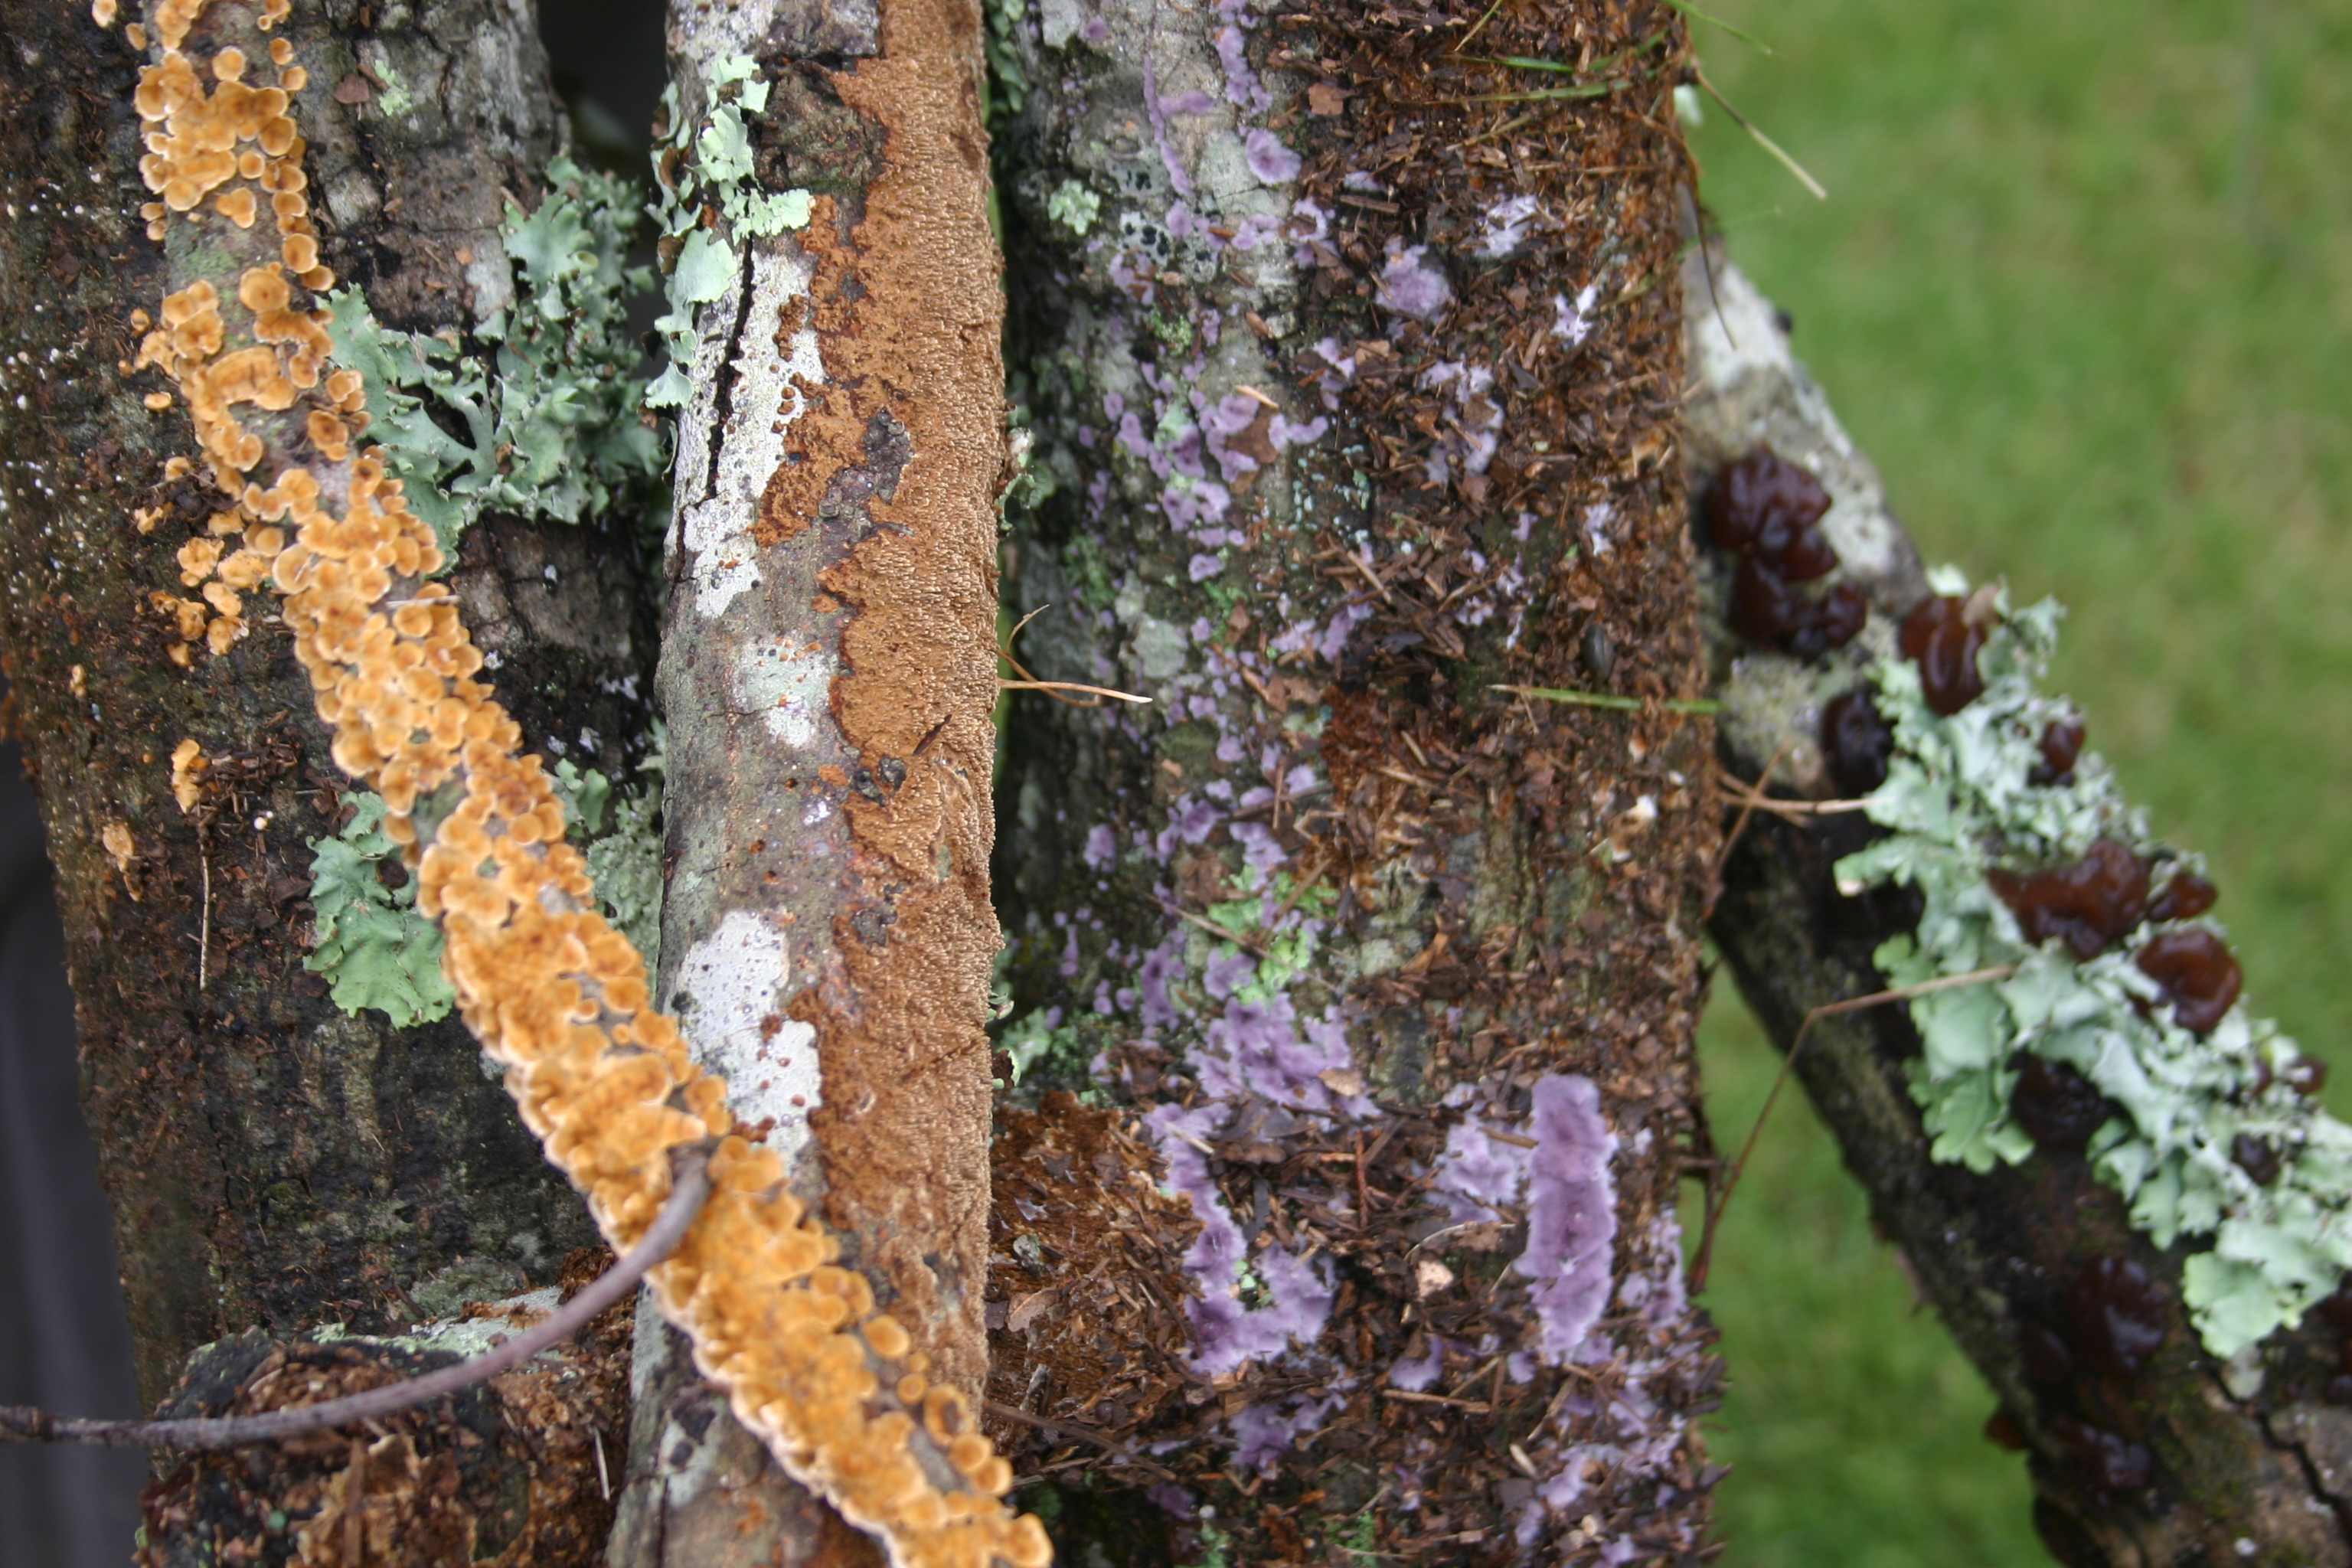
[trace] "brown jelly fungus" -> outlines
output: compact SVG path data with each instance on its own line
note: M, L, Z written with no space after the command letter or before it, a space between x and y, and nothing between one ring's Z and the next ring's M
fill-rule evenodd
M1885 783L1894 742L1893 732L1878 711L1867 688L1858 686L1837 696L1824 707L1821 725L1821 745L1832 783L1841 797L1853 798L1867 795Z
M1901 651L1919 667L1926 699L1938 715L1955 714L1982 693L1986 686L1978 666L1978 656L1985 640L1985 630L1969 618L1966 600L1958 596L1932 595L1921 601L1904 620L1900 635Z
M1850 642L1867 620L1867 601L1857 588L1842 584L1816 598L1796 586L1826 576L1840 564L1836 552L1816 525L1830 507L1830 497L1811 474L1761 446L1723 469L1709 491L1704 510L1715 544L1741 557L1729 606L1731 626L1743 638L1802 658L1812 658Z
M2273 1143L2249 1134L2240 1133L2232 1140L2231 1158L2258 1185L2269 1186L2275 1181L2282 1168L2281 1155Z
M2126 1258L2108 1257L2094 1259L2080 1270L2066 1292L2066 1306L2073 1331L2071 1341L2076 1352L2107 1371L2126 1377L2137 1372L2160 1346L2165 1334L2167 1294L2144 1268Z
M2078 717L2053 720L2044 729L2038 744L2043 761L2029 773L2029 782L2037 785L2061 784L2072 782L2074 768L2086 737L2085 726Z
M2093 1426L2072 1416L2057 1415L2051 1418L2047 1427L2070 1466L2105 1492L2118 1493L2146 1489L2152 1478L2152 1457L2148 1449L2120 1436Z
M1714 541L1719 547L1746 554L1768 528L1780 530L1784 542L1789 532L1811 528L1826 512L1831 503L1829 495L1811 471L1779 458L1768 446L1760 445L1720 471L1707 496L1706 512Z
M2080 1152L2113 1113L2113 1106L2093 1083L2072 1067L2027 1055L2011 1098L2011 1117L2037 1144L2046 1149Z
M2300 1094L2308 1097L2316 1097L2323 1089L2328 1075L2327 1064L2316 1058L2305 1057L2298 1058L2285 1069L2283 1076L2287 1083Z
M2211 881L2191 871L2180 870L2175 873L2158 894L2149 910L2149 920L2159 922L2191 919L2210 910L2218 900L2218 890Z
M2075 1377L2074 1359L2063 1339L2053 1331L2042 1324L2027 1321L2021 1329L2019 1343L2021 1365L2029 1383L2039 1389L2060 1389L2071 1386Z
M2159 983L2180 1026L2200 1036L2209 1034L2221 1020L2241 992L2242 969L2221 939L2201 927L2167 931L2152 939L2137 954L2137 966Z
M2012 1451L2021 1451L2027 1447L2027 1442L2015 1419L2005 1406L1995 1409L1984 1424L1983 1434L1988 1440L1999 1447Z
M1994 869L1987 879L2016 916L2027 942L2037 944L2053 939L2063 940L2077 960L2086 961L2098 955L2141 923L2147 910L2149 874L2147 864L2117 840L2101 838L2094 843L2079 862L2025 874Z

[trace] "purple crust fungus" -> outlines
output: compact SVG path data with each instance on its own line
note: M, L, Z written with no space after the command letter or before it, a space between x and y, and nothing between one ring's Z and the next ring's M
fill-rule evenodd
M1435 320L1452 301L1451 285L1443 270L1426 260L1427 246L1404 247L1392 237L1388 244L1386 261L1377 285L1377 302L1390 310L1424 321Z
M1532 1126L1536 1142L1529 1163L1528 1238L1514 1268L1534 1281L1530 1293L1540 1328L1540 1352L1556 1364L1564 1363L1596 1324L1612 1291L1612 1252L1616 1232L1615 1199L1610 1164L1617 1142L1600 1113L1598 1089L1582 1075L1549 1075L1534 1088Z

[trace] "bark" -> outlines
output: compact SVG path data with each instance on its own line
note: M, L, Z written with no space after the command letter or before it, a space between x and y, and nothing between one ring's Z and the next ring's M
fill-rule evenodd
M158 1482L144 1493L140 1568L212 1568L236 1542L259 1563L298 1562L309 1568L439 1568L467 1563L582 1568L601 1557L612 1510L606 1477L620 1455L600 1458L604 1432L621 1408L632 1310L626 1301L607 1310L574 1344L552 1351L465 1393L369 1423L362 1432L325 1432L268 1445L167 1459ZM446 1366L484 1352L509 1325L524 1325L555 1303L552 1291L475 1309L481 1313L425 1325L399 1338L299 1339L281 1343L257 1331L214 1342L193 1355L180 1387L159 1413L167 1419L247 1415L352 1394ZM594 1276L574 1271L573 1287Z
M2124 1205L2079 1155L2046 1151L1983 1176L1933 1160L1907 1077L1920 1040L1904 1005L1823 1018L1811 1028L1794 1068L1871 1196L1874 1215L1994 1394L2000 1425L2030 1447L2036 1524L2055 1557L2070 1565L2215 1562L2335 1563L2352 1562L2352 1415L2324 1394L2341 1367L2338 1336L2316 1315L2226 1367L2207 1352L2179 1310L2181 1250L2160 1251L2127 1223ZM1720 467L1761 441L1817 474L1834 500L1824 525L1844 561L1844 579L1867 590L1874 621L1892 626L1927 591L1916 551L1892 512L1881 481L1796 360L1771 307L1735 268L1695 256L1687 268L1689 353L1697 391L1687 410L1687 457L1695 494ZM1816 1005L1883 989L1874 947L1916 916L1897 901L1841 898L1830 868L1874 833L1852 816L1798 825L1759 816L1738 842L1710 926L1742 993L1784 1050ZM1751 780L1777 752L1776 794L1832 795L1816 734L1822 700L1853 685L1866 657L1891 653L1892 637L1877 633L1823 665L1808 666L1744 647L1716 621L1716 678L1729 709L1720 730L1727 765ZM2094 1260L2127 1258L2163 1282L2162 1347L2130 1377L2084 1362L2081 1328L2067 1309L2069 1288ZM2102 1476L2084 1430L2139 1447L2154 1463L2145 1487ZM2071 1342L2075 1375L2053 1379L2046 1345ZM1719 618L1724 566L1709 605Z
M1013 514L1008 598L1038 616L1019 647L1034 674L1148 695L1148 710L1018 699L1008 729L1001 858L1016 1005L1003 1075L1068 1091L1008 1118L997 1157L996 1400L1020 1411L1031 1465L1112 1485L1153 1482L1158 1508L1064 1489L1059 1545L1118 1561L1309 1562L1352 1552L1462 1563L1673 1553L1698 1544L1711 1481L1691 1424L1715 1378L1705 1321L1682 1297L1673 1197L1694 1128L1689 1029L1702 987L1696 943L1716 836L1707 725L1658 712L1603 713L1502 696L1496 682L1687 695L1702 678L1673 421L1682 370L1673 226L1681 154L1667 100L1683 37L1668 6L1529 4L1449 18L1344 4L1204 9L1043 4L1002 20L1013 105L1003 155L1013 294L1013 383L1041 442ZM1492 101L1540 81L1479 61L1485 52L1559 58L1617 85L1593 98ZM1162 1159L1176 1210L1149 1194L1140 1147ZM1050 1194L1075 1191L1114 1226L1056 1213Z
M990 1088L982 1022L997 934L988 888L995 584L993 503L1003 442L998 260L987 226L977 5L940 0L844 7L772 0L725 11L678 5L669 33L679 97L672 132L707 122L724 61L748 55L770 97L751 121L761 194L810 193L805 226L763 237L730 223L713 230L736 247L737 274L700 314L691 395L681 418L667 615L658 687L670 733L669 858L658 998L679 1015L695 1056L736 1085L738 1120L764 1125L795 1192L823 1215L941 1380L977 1396L986 1363L982 1321ZM629 1486L609 1559L616 1565L869 1562L875 1551L789 1481L693 1374L682 1339L647 1316L638 1359Z
M396 1032L376 1013L345 1016L307 972L310 839L335 830L341 777L278 622L255 610L252 631L224 658L167 663L172 624L149 607L152 592L184 593L173 557L217 506L201 478L161 479L164 458L190 449L184 412L141 405L155 378L121 374L138 340L127 318L167 288L164 254L142 235L135 52L79 7L26 3L0 17L0 113L7 122L0 310L11 335L0 405L8 665L56 864L83 1048L84 1103L113 1206L144 1397L159 1397L189 1350L241 1326L282 1332L332 1319L363 1331L414 1320L419 1299L493 1297L541 1281L595 1234L456 1020ZM559 130L529 8L498 0L367 6L354 3L303 6L283 30L317 77L305 122L324 260L394 328L470 330L508 193L533 201ZM632 556L576 528L491 520L469 534L456 584L502 667L492 678L530 728L621 777L645 712L629 696L650 649L634 606ZM194 814L173 804L170 756L183 737L198 740L214 763ZM333 93L337 80L418 85L397 116L381 92ZM121 865L104 845L110 826L130 834ZM161 516L151 536L131 521L145 508ZM583 730L612 740L581 751Z

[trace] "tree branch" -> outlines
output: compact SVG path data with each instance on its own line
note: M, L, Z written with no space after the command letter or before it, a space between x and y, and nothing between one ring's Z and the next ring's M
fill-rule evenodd
M2034 1110L2019 1084L2058 1054L2017 1022L2011 981L1836 1015L1841 1001L1880 994L1895 975L1881 971L1932 943L1914 885L1871 888L1844 858L1886 840L1887 790L1864 810L1803 817L1771 802L1737 840L1709 925L1743 994L1791 1064L1871 1197L1874 1215L2000 1403L1993 1433L2028 1448L2042 1538L2069 1565L2217 1561L2352 1563L2344 1477L2352 1476L2352 1414L2337 1404L2343 1348L2331 1302L2294 1326L2302 1301L2273 1276L2213 1251L2215 1221L2184 1222L2160 1248L2147 1231L2176 1163L2126 1209L2111 1154L2122 1142L2149 1139L2144 1116L2093 1085L2083 1113L2088 1142L2026 1135ZM1695 497L1759 443L1814 475L1832 499L1819 529L1842 559L1835 582L1866 595L1870 621L1846 647L1810 660L1759 648L1732 628L1734 561L1716 555L1706 603L1723 757L1731 772L1816 801L1873 793L1840 773L1822 718L1829 700L1859 689L1884 703L1916 676L1893 631L1932 590L1916 548L1888 508L1880 480L1790 352L1773 308L1738 270L1696 248L1685 265L1691 396L1685 447ZM2336 1146L2342 1131L2282 1086L2310 1079L2290 1044L2231 1009L2227 1025L2192 1033L2165 996L2137 1015L2127 995L2102 1050L2136 1051L2134 1030L2152 1040L2214 1098L2179 1103L2178 1119L2232 1128L2260 1117L2292 1134L2267 1155L2285 1165ZM1945 1081L1951 1053L1990 1050L1982 1110L1970 1129L1982 1173L1936 1157L1955 1140L1954 1122L1925 1121L1914 1088ZM2019 941L1993 900L1981 900L1983 928L1997 933L1965 969L2013 958L2065 985L2095 972L2055 942ZM2221 1192L2223 1226L2274 1202L2270 1184L2228 1154L2229 1136L2196 1132L2224 1150L2184 1176ZM2124 918L2105 973L2145 971L2147 928L2188 934L2205 928L2156 907ZM2077 811L2095 802L2165 880L2184 873L2101 785L2063 797ZM2231 1326L2219 1314L2210 1281L2234 1268L2258 1309ZM1961 865L2019 856L2014 843L1960 845ZM1896 762L1941 789L1937 765L1906 742ZM2056 790L2034 779L2016 810L2056 812ZM1914 731L1958 753L1959 725ZM2063 711L2036 696L2019 700L2019 714ZM2139 1342L2118 1354L2116 1314ZM1937 1029L1941 1051L1922 1057L1922 1028ZM1916 948L1886 943L1918 928Z

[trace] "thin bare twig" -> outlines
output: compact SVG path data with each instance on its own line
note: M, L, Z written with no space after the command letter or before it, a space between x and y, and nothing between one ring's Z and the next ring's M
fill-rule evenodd
M0 1406L0 1442L45 1442L192 1450L215 1450L279 1440L383 1417L452 1394L493 1377L576 1335L596 1316L635 1288L645 1274L676 1250L709 1196L708 1150L692 1148L676 1157L671 1194L645 1237L609 1269L542 1320L479 1356L401 1382L334 1400L246 1415L156 1420L101 1420L58 1418L31 1406Z
M1023 680L1009 680L999 679L998 685L1001 690L1035 690L1048 692L1074 692L1132 704L1144 705L1152 702L1151 698L1085 683L1028 679Z
M1785 1055L1764 1103L1718 1193L1708 1206L1702 1238L1687 1276L1690 1289L1704 1289L1718 1226L1811 1026L1822 1018L1910 999L1949 989L2007 979L2015 973L2017 965L2006 963L1817 1005L1807 1013Z
M1685 698L1641 698L1568 689L1505 684L1493 684L1488 689L1561 704L1639 712L1654 709L1685 715L1711 715L1721 711L1722 704L1718 700Z
M1039 690L1067 705L1083 708L1097 708L1105 699L1148 706L1150 698L1083 683L1040 680L1020 662L1011 647L1029 623L1052 606L1044 604L1027 613L1015 624L998 650L1000 658L1020 679L1013 681L1000 678L998 683L1000 690ZM1091 701L1081 701L1062 693L1078 693L1095 699Z

